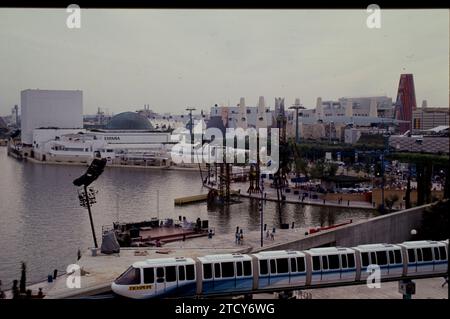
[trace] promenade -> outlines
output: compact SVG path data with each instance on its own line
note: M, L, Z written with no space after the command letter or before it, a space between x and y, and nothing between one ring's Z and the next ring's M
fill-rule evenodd
M376 210L372 203L361 201L347 201L343 200L340 204L337 200L324 200L320 198L323 194L294 188L290 188L290 193L283 192L283 194L286 198L284 202L288 203L320 206L335 207L348 208L367 209ZM261 199L261 193L255 193L249 194L247 191L249 187L249 183L236 182L232 184L233 191L240 192L241 197ZM278 201L277 194L277 189L270 187L268 183L265 183L263 197L268 201ZM294 191L298 191L300 194L294 194ZM314 194L318 197L314 199ZM304 197L302 202L303 195Z

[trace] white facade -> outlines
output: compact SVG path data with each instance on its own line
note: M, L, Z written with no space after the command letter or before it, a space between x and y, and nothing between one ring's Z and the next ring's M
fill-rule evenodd
M134 160L148 160L157 156L162 157L170 148L170 133L160 132L118 131L106 131L99 132L82 130L46 129L36 129L34 132L34 138L35 142L33 146L34 154L35 158L42 161L56 161L87 162L94 158L94 153L99 151L103 157L107 158L109 163L113 163L116 159L120 161Z
M22 144L33 144L33 130L39 128L61 128L74 129L83 127L83 112L82 91L76 90L33 90L29 89L21 92L21 131Z
M272 126L272 112L265 105L264 97L259 97L258 106L246 106L244 98L241 98L239 106L232 107L218 106L211 107L210 112L210 117L221 117L226 127L231 128L236 128L240 127L245 129L249 127L258 128L266 128Z

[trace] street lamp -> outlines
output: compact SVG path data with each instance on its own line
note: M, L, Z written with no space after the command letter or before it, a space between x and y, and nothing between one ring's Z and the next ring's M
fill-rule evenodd
M193 140L192 138L193 132L193 128L192 115L192 111L194 111L197 109L193 108L186 108L186 112L187 111L189 112L190 122L189 131L190 129L191 140Z
M83 190L79 190L78 193L80 204L80 206L87 208L89 215L91 227L95 248L98 248L97 240L96 238L91 209L91 205L96 202L95 196L95 192L93 188L88 188L88 186L98 178L103 172L107 162L106 158L101 158L101 154L97 150L96 156L88 168L85 174L74 180L73 183L76 186L83 186Z
M296 143L299 143L299 139L298 124L298 110L301 109L305 109L305 107L304 107L300 104L299 100L296 100L296 103L292 106L288 108L291 109L295 109L296 111L296 132L295 139Z
M197 110L194 108L186 108L186 112L187 110L189 113L189 117L190 119L189 124L189 128L191 140L191 160L193 163L193 153L194 151L193 146L194 142L193 129L192 110L193 111Z
M331 121L329 123L329 144L331 144L331 128L332 124L335 124L333 123L335 122Z
M261 247L263 247L263 234L264 230L263 217L263 209L264 191L264 181L262 173L260 177L260 182L261 186L260 187L261 191L260 206L260 219L261 223L260 228L261 235L260 233L261 239L260 237L261 243Z

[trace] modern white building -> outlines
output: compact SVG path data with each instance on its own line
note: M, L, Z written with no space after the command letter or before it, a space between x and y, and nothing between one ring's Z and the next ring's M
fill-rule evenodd
M379 118L387 118L392 119L394 114L394 106L391 98L384 96L376 96L372 97L345 97L341 98L337 101L325 101L320 98L317 98L316 109L306 109L302 111L300 117L304 119L304 123L321 120L325 122L331 121L335 122L346 122L350 119L355 118L355 119L368 118L364 122Z
M119 114L112 118L106 129L99 130L69 129L59 129L47 128L35 129L33 133L33 157L41 161L60 162L89 163L94 157L95 152L100 152L102 156L108 160L108 164L133 165L169 165L167 154L172 145L170 132L154 131L148 119L136 113L128 112Z
M33 143L33 130L39 128L44 128L79 129L83 128L83 100L82 91L76 90L50 90L29 89L21 91L21 138L23 144L30 145Z

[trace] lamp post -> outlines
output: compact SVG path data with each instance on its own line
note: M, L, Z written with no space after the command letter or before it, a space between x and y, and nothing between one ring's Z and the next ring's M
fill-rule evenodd
M260 228L260 233L261 239L260 237L261 243L261 247L263 247L263 234L264 230L263 215L263 210L264 192L264 180L261 174L260 179L261 186L260 187L261 191L260 208L260 219L261 223Z
M331 128L332 124L335 124L333 123L335 122L331 121L329 123L329 144L331 144Z
M93 220L91 209L91 205L95 203L96 201L95 195L96 191L95 192L93 188L89 188L85 185L84 185L82 190L78 192L79 196L80 206L87 208L90 221L91 229L93 237L94 243L95 248L99 248L98 247Z
M306 109L298 102L300 101L296 101L296 103L292 106L288 108L291 109L295 109L296 111L296 132L295 139L296 143L299 143L299 139L298 122L298 110L301 109Z
M189 128L191 136L192 136L193 130L192 115L192 111L194 111L197 109L193 108L186 108L186 112L187 111L189 112L190 122L190 128Z
M101 158L101 154L97 151L94 159L88 168L85 174L74 180L73 183L76 186L83 186L83 189L78 191L78 195L80 203L80 206L87 208L89 216L91 227L95 248L98 248L97 240L96 238L91 209L91 205L96 202L95 195L95 191L91 188L87 187L98 178L102 173L105 167L107 162L106 158Z
M191 160L193 163L193 146L194 142L193 129L192 112L196 110L195 108L186 108L186 112L187 110L189 113L190 123L189 128L191 140Z

